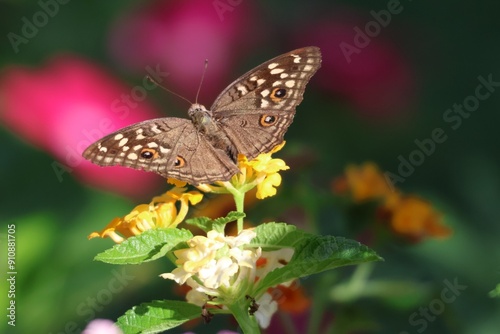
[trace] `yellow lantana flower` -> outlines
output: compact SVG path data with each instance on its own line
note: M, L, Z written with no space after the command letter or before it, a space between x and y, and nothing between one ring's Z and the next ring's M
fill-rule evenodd
M109 237L118 244L130 236L138 235L149 229L167 227L174 228L183 221L188 212L189 204L195 205L201 201L203 196L200 192L196 191L185 192L186 188L179 188L175 187L162 195L154 197L152 201L148 204L141 204L137 206L128 214L123 217L114 218L102 231L92 233L87 237L90 239L97 237L105 238Z
M203 184L196 187L204 192L225 193L230 192L230 189L237 189L244 192L248 191L256 186L257 190L256 197L260 199L276 195L276 187L281 184L281 175L277 172L289 169L285 162L281 159L272 158L272 154L280 150L285 144L285 141L273 148L270 152L260 154L250 162L244 155L239 154L237 164L241 172L236 174L228 181L217 181L213 185Z

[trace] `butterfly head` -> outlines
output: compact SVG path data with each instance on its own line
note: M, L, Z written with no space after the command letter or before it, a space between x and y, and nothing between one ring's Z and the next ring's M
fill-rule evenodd
M188 111L188 114L195 124L203 125L204 124L212 123L212 113L211 111L206 109L206 107L200 104L196 103L192 104Z

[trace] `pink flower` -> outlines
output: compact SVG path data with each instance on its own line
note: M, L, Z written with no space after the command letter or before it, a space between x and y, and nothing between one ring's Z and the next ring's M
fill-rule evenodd
M407 113L414 101L415 93L414 73L396 45L384 36L383 26L377 36L357 37L359 29L364 33L366 24L374 19L370 17L363 20L349 12L341 11L332 18L323 21L319 20L309 25L305 33L298 34L301 43L315 45L321 48L323 55L322 67L316 76L319 84L326 89L346 98L361 114L379 119Z
M219 92L236 77L233 72L235 64L249 51L256 47L256 38L263 35L259 29L265 29L261 22L255 22L254 5L252 1L200 0L189 0L177 1L157 0L149 3L128 13L117 22L110 35L110 52L117 61L132 70L142 72L147 65L154 66L159 65L171 74L165 86L193 101L203 71L205 59L209 60L205 84L201 88L200 103L210 104Z
M58 160L53 162L54 180L61 182L71 174L80 178L83 182L127 195L136 196L150 192L154 184L161 184L162 179L151 174L122 167L110 167L102 168L92 164L84 159L81 154L86 147L103 136L130 124L159 116L140 93L148 91L139 85L131 89L111 77L98 67L80 58L72 56L59 56L52 59L44 66L38 69L31 69L20 66L13 66L4 70L0 75L0 118L9 129L30 143L52 154Z
M115 323L110 320L104 319L95 319L89 323L82 333L83 334L122 334L123 332L117 327Z

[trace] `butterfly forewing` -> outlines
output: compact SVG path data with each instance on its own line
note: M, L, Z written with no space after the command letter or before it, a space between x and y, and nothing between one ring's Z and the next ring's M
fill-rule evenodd
M292 122L297 105L302 101L306 84L319 68L321 64L321 54L318 47L306 47L289 52L268 61L248 72L233 83L221 93L216 100L212 109L215 118L221 124L221 128L233 143L239 153L245 154L250 160L261 153L266 152L282 142L285 133Z
M190 120L177 118L162 118L146 121L132 125L107 136L88 147L83 153L83 157L100 166L109 166L118 165L157 173L164 177L172 177L195 184L213 182L213 179L228 179L238 171L233 162L226 156L215 150L205 138L198 133Z
M249 110L255 110L260 111L268 109L285 110L295 110L295 108L302 100L306 84L321 66L321 56L320 49L316 47L305 47L284 54L270 60L249 71L229 85L217 98L211 108L212 111L215 115L228 110L244 113L248 113ZM280 89L284 89L287 93L284 98L280 98Z

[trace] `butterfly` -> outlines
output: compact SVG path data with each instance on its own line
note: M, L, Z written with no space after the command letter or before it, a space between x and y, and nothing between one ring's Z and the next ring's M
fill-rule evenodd
M196 185L228 180L240 170L236 166L238 154L243 154L250 160L262 153L267 153L283 141L284 135L293 120L296 107L302 100L306 85L321 65L321 53L319 48L311 46L294 50L274 58L254 68L237 79L221 92L209 110L197 103L191 105L188 111L189 119L168 117L148 120L131 125L106 136L90 145L83 153L84 158L100 166L118 165L157 173L166 178L172 178Z

